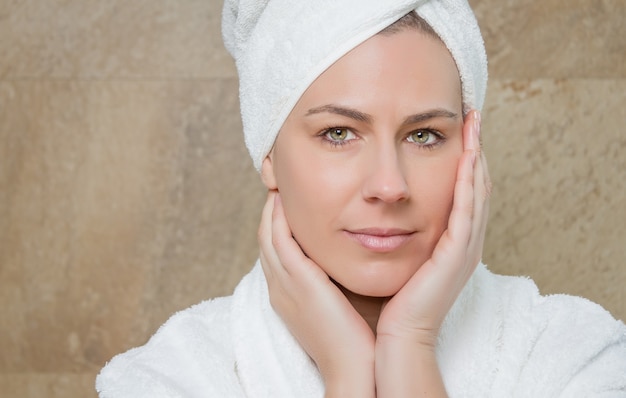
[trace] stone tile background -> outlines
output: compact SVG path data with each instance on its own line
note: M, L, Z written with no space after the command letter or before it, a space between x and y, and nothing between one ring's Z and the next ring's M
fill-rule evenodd
M256 259L255 234L264 192L243 147L238 109L236 71L220 40L220 0L111 0L0 0L0 289L0 397L93 397L93 377L112 355L143 343L172 312L213 296L228 294ZM626 117L626 3L622 0L471 0L483 30L490 59L490 81L483 133L495 189L484 259L494 271L509 274L533 276L543 292L581 294L607 307L617 318L626 319L626 135L623 127Z

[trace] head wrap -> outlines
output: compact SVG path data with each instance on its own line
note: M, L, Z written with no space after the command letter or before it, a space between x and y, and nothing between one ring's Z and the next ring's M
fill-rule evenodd
M463 101L466 108L480 110L483 106L487 81L487 62L483 41L476 19L466 0L229 0L225 0L222 18L222 29L225 46L235 59L239 75L240 104L246 145L258 171L263 160L268 154L283 123L305 90L320 74L346 53L413 10L430 25L446 45L456 63L461 78Z

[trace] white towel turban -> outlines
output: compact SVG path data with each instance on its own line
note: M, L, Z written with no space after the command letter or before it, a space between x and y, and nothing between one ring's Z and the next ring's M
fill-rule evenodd
M487 63L483 41L477 22L466 0L248 0L225 0L222 24L224 44L236 61L240 82L240 104L246 145L256 168L260 170L263 159L268 154L283 123L307 87L325 70L346 53L414 9L433 29L447 46L455 61L461 77L464 107L481 110L483 104L487 81Z

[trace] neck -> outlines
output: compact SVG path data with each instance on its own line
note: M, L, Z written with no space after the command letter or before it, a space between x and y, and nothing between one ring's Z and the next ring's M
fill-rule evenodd
M337 285L355 309L367 323L375 336L376 333L376 328L383 304L389 298L383 297L375 297L359 295L350 291L342 286L338 284Z

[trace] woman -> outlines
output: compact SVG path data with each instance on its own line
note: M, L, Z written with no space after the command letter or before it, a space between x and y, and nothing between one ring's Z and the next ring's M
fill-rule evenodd
M149 396L289 397L542 396L626 396L626 332L623 324L594 304L572 297L541 297L529 280L492 275L480 262L487 217L490 186L485 159L479 145L480 115L486 84L486 64L482 42L472 12L464 1L370 1L320 2L316 5L288 2L226 2L224 17L225 41L237 61L240 77L241 105L247 146L269 192L259 231L260 261L231 297L215 299L177 314L144 346L116 357L100 374L97 385L102 397Z

